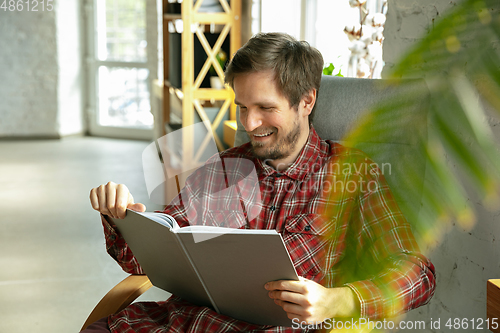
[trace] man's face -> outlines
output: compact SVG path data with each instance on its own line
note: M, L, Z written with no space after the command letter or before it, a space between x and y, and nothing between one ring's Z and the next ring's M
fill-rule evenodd
M288 100L278 89L271 71L265 71L241 75L237 76L234 80L235 103L240 106L240 120L250 138L254 153L259 159L268 160L275 168L279 164L289 164L293 162L306 142L309 133L308 116L311 111L304 107L304 100L295 108L290 107Z

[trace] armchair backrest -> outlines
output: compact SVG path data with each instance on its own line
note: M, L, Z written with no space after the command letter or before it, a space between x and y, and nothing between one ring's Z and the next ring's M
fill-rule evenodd
M427 140L427 111L429 107L430 96L423 80L407 80L401 81L364 79L323 76L317 100L313 125L319 135L322 139L334 140L346 146L360 149L370 156L379 166L385 165L384 175L392 190L397 192L398 204L407 218L411 221L420 210L420 199L425 176L425 152L423 148ZM360 136L351 141L343 141L350 129L366 115L375 113L382 114L378 106L381 102L385 105L384 110L390 107L391 112L384 111L382 117L375 123L377 136L372 137ZM244 130L237 115L238 128L235 138L235 146L249 141L248 136ZM421 179L420 188L415 188L409 179ZM410 185L412 190L408 190Z

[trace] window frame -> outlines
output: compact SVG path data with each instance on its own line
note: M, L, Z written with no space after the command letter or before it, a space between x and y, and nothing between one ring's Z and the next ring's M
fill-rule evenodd
M96 2L106 0L85 0L84 4L86 21L86 48L85 63L87 82L86 114L87 126L87 131L89 135L94 136L146 140L153 140L154 125L150 128L123 127L113 126L106 126L99 124L98 119L99 95L99 67L104 66L111 68L127 68L148 69L149 73L147 80L147 85L149 92L149 98L152 109L155 102L152 86L152 81L158 78L158 37L157 4L156 0L145 0L146 4L146 34L147 48L146 50L147 58L146 62L128 61L104 60L99 60L97 52L97 45L98 41L97 32L97 7Z

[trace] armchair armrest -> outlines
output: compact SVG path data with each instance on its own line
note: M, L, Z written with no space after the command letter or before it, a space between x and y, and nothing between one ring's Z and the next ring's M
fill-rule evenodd
M83 326L81 330L86 329L91 324L100 319L118 312L122 310L133 302L137 298L153 286L152 284L146 275L129 275L106 294L96 306L90 314ZM355 330L345 329L333 329L327 332L351 333L356 332L363 333L367 333L371 331L369 327ZM499 285L500 287L500 280L497 280Z
M109 291L96 306L90 314L83 326L82 330L86 329L89 325L102 318L118 312L122 310L134 301L138 297L150 288L152 285L150 281L146 275L130 275L123 280Z

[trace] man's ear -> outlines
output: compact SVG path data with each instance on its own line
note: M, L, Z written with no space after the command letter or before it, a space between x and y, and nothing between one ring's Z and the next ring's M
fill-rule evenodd
M305 116L308 116L312 111L316 101L316 94L317 92L315 88L314 88L304 95L300 103L302 107L303 114L301 115Z

